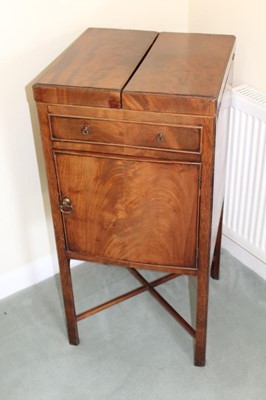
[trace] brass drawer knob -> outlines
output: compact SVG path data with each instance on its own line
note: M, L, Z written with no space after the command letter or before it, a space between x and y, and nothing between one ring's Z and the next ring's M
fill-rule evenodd
M64 214L72 214L73 210L73 207L69 198L65 197L66 198L63 198L60 204L60 211Z
M157 142L160 143L164 142L164 134L162 133L158 133L156 139Z
M84 135L88 135L90 132L90 126L87 125L85 126L81 129L82 134Z

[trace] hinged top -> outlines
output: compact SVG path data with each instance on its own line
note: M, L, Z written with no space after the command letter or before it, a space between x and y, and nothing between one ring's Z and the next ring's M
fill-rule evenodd
M151 49L143 62L123 91L123 108L129 109L205 115L212 115L216 109L215 103L219 95L227 68L233 56L235 37L227 35L193 34L186 33L160 33Z
M83 33L79 38L56 59L40 77L34 86L34 94L36 102L43 102L59 104L80 105L121 108L121 92L123 88L157 36L156 32L129 30L90 28Z
M86 106L119 108L148 111L178 113L213 116L217 109L217 100L223 88L233 55L235 37L227 35L219 35L176 33L160 33L144 31L93 28L86 31L60 56L48 68L41 76L34 86L34 95L37 102Z

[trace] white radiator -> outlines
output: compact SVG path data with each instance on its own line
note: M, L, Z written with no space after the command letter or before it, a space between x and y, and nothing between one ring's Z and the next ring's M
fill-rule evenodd
M223 234L232 241L256 258L265 268L264 273L266 278L266 95L246 86L240 86L232 89L232 100L230 120L226 185L223 228Z

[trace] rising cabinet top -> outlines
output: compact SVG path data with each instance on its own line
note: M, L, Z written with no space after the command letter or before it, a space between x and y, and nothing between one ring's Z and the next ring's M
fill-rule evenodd
M91 28L86 31L50 65L38 79L34 86L34 95L37 102L127 109L202 115L215 115L218 96L223 88L233 55L235 38L228 35L192 34L188 33L159 33L147 31Z

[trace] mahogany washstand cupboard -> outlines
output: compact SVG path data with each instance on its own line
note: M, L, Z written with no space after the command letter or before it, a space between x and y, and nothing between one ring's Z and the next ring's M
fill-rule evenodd
M47 172L69 339L71 344L79 344L77 325L79 320L119 302L147 290L168 310L195 339L195 365L205 365L209 273L212 265L212 276L218 279L221 232L221 219L223 200L227 135L225 114L234 55L234 36L213 35L106 29L88 29L45 70L33 87L38 112ZM89 261L126 267L143 284L130 292L76 316L69 263L71 259ZM181 275L194 275L197 279L196 322L194 328L164 300L155 289L155 286ZM139 268L166 272L165 276L149 283L138 273Z

